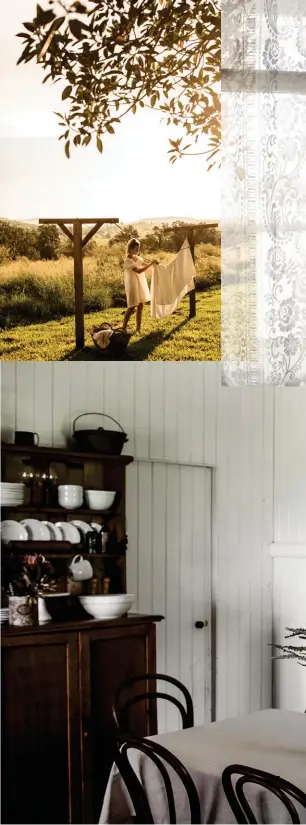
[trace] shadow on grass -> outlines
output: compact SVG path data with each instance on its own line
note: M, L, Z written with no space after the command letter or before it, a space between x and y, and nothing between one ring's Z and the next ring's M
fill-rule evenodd
M145 336L140 338L129 345L129 350L132 354L134 360L145 360L150 355L151 355L158 346L172 339L189 320L189 318L184 318L178 325L169 332L165 332L161 330L157 330L156 332L152 332Z
M110 351L107 350L99 352L94 346L86 346L80 350L73 349L60 359L63 361L69 360L70 361L100 361L127 361L134 360L130 354L128 349L119 355Z
M146 360L160 344L165 343L173 338L179 331L190 319L189 317L183 320L174 328L170 331L166 332L159 330L150 333L129 344L127 350L120 354L112 352L112 350L107 350L99 352L94 346L86 346L80 350L73 349L62 358L60 360L64 361L68 360L73 361L119 361Z

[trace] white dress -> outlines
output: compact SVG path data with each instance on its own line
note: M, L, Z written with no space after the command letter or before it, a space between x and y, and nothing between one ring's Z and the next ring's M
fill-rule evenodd
M144 260L139 256L135 256L132 258L126 257L124 261L124 281L128 308L135 307L142 303L150 302L150 293L145 272L139 273L133 271L133 267L142 268L144 265Z

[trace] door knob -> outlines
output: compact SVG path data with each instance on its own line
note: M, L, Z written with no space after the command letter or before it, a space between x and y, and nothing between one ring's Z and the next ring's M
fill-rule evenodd
M195 628L200 629L202 629L208 625L208 621L196 621L195 624Z

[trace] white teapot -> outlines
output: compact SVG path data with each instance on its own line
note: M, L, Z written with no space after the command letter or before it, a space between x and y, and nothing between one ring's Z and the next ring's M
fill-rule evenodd
M92 578L93 574L93 570L91 565L89 561L85 559L85 561L81 555L76 555L73 559L70 565L70 570L75 581L84 581Z

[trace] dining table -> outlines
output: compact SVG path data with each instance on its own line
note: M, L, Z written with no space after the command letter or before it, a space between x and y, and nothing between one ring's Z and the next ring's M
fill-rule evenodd
M306 793L306 713L274 709L266 709L243 716L212 722L201 726L159 734L149 738L161 744L175 755L186 767L196 786L201 807L201 823L217 823L228 825L236 822L222 787L222 772L229 765L238 764L266 771L285 779ZM144 789L151 809L154 823L169 823L167 801L161 775L156 766L148 756L134 749L128 751L130 761ZM117 769L113 766L104 798L99 823L129 823L133 821L134 810L126 788ZM268 823L272 825L282 825L291 821L285 808L277 797L258 786L250 785L245 795L252 806L258 823ZM170 767L168 771L171 780L176 806L177 823L190 823L189 803L185 790L178 777ZM306 808L297 805L301 823L306 824Z

